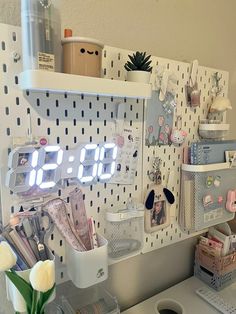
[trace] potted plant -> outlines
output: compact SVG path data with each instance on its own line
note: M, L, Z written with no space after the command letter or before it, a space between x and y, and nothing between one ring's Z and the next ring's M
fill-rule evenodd
M133 53L133 55L128 55L129 59L124 66L127 71L127 80L129 81L136 82L149 83L151 74L152 67L150 66L152 61L150 60L151 56L150 54L146 56L146 52L142 52L136 51L138 52Z
M23 271L16 271L15 269L17 262L17 257L15 253L7 242L3 241L0 244L0 272L4 271L7 277L7 289L16 314L20 312L25 312L28 314L44 314L45 305L52 299L55 288L55 265L54 260L39 261L30 269Z

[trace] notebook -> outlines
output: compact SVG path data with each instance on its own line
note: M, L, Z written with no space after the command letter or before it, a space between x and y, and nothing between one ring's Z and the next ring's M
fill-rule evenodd
M191 164L196 165L203 165L208 164L221 163L225 162L225 151L231 150L235 150L236 152L236 140L229 140L227 141L219 141L195 142L191 144L190 151L190 160Z

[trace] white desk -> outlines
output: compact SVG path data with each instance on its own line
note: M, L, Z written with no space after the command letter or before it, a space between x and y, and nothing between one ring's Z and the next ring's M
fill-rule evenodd
M158 300L166 298L170 298L175 300L182 304L187 314L215 314L219 312L195 294L195 290L206 285L201 281L195 277L192 277L160 293L138 304L122 313L123 314L156 314L155 309L155 305ZM236 282L230 286L217 293L226 301L236 306Z

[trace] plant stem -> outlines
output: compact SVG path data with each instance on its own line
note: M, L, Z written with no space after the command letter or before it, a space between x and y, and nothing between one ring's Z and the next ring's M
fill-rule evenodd
M37 300L38 294L37 290L33 290L32 301L31 313L29 314L37 314Z

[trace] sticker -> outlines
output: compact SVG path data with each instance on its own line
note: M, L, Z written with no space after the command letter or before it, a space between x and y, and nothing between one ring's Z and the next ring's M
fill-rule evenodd
M212 210L208 213L204 214L204 223L218 219L222 218L223 214L223 210L222 208L218 208L220 209Z
M209 188L211 187L214 181L214 177L212 176L208 176L206 180L206 187Z
M207 207L213 204L214 203L213 198L213 196L209 194L203 197L203 203L204 207Z
M40 138L39 142L41 146L44 146L48 144L48 142L46 138Z
M55 71L55 56L53 54L49 54L40 52L38 52L38 69L40 70Z
M223 202L223 198L224 200L223 196L218 196L218 204L222 204Z
M220 176L216 176L214 180L214 182L213 182L215 187L219 187L221 183L221 177Z

